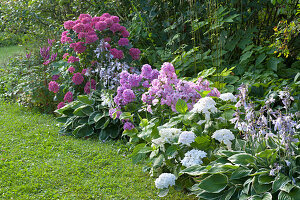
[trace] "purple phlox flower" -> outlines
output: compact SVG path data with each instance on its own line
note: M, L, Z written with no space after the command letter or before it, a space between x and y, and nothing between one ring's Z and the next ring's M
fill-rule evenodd
M29 60L31 56L31 52L27 53L29 54L26 53L26 58Z
M50 47L44 47L40 48L40 54L43 58L44 60L48 60L50 57L49 50L50 52Z
M53 75L52 78L53 81L55 81L61 76L59 75Z
M49 46L52 46L55 41L55 39L48 39L48 42Z
M57 53L53 54L51 56L51 61L55 61L56 57L57 57Z

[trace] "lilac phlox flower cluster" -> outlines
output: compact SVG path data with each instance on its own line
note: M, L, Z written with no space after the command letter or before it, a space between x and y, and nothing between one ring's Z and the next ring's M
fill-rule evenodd
M216 107L216 102L210 97L206 97L199 99L199 100L196 104L195 103L193 109L190 111L193 113L203 113L205 116L205 120L208 121L210 120L210 114L212 113L216 113L218 111Z
M224 101L228 101L235 102L237 101L237 98L231 93L223 93L225 94L221 94L219 98Z
M130 122L125 122L123 128L125 130L132 130L134 127L134 125Z
M194 133L191 131L183 131L180 135L178 140L179 141L177 142L185 145L190 146L191 143L195 141L196 136L195 133Z
M164 189L169 187L175 185L176 176L174 174L168 173L163 173L155 180L155 184L156 188L160 189Z
M202 158L206 157L207 153L201 150L198 150L194 149L192 150L191 150L187 152L186 152L184 157L181 161L182 165L186 167L190 167L196 165L201 165L203 163Z
M221 129L216 131L215 131L212 136L212 138L216 139L217 140L221 143L225 143L223 144L227 145L228 149L231 149L231 146L232 142L231 141L235 139L235 137L231 131L227 129Z
M176 104L179 99L186 101L190 111L192 109L194 104L202 97L197 91L206 90L210 90L208 81L204 81L201 77L196 83L188 81L178 79L175 70L174 66L170 63L166 63L163 64L158 76L157 79L152 80L148 91L142 95L142 101L149 105L155 105L159 103L162 105L166 105L170 107L176 113ZM219 95L219 91L218 93L216 88L213 92L209 93L212 95ZM150 74L148 71L143 74Z

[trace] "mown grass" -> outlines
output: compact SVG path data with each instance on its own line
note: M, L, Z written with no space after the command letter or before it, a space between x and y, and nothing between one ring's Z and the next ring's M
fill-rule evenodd
M9 59L9 57L16 55L25 55L25 47L23 46L11 46L7 47L0 47L0 66L6 63Z
M90 140L81 140L70 137L58 135L58 128L53 117L49 115L40 114L31 112L15 104L4 103L0 100L0 199L7 199L102 199L159 199L157 196L157 191L154 184L154 178L149 177L146 173L142 172L142 166L132 164L129 158L117 153L118 149L123 146L115 142L103 143ZM185 194L171 190L168 196L162 199L193 199Z

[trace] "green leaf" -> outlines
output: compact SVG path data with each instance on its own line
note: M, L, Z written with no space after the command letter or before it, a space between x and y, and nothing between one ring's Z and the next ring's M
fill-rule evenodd
M279 195L278 196L278 200L294 200L294 198L293 198L287 193L283 191L280 191Z
M255 63L255 67L256 66L262 63L267 56L265 55L267 54L262 53L264 54L260 54L257 58Z
M69 117L60 117L56 118L57 121L61 123L66 123Z
M103 129L104 127L105 121L106 123L106 118L102 118L97 122L95 124L95 128L98 129Z
M259 184L270 184L273 180L274 182L274 177L264 174L262 174L258 176L258 180Z
M127 119L132 120L133 118L132 114L129 112L122 112L121 116L120 114L120 119L123 120Z
M241 179L239 178L245 177L251 174L252 170L253 169L242 168L244 167L239 167L239 168L235 170L232 174L230 178L230 180L237 179Z
M268 64L268 68L269 68L276 72L277 70L277 68L278 64L282 61L280 59L275 57L271 57L270 60L269 59L267 66Z
M276 177L273 183L272 188L272 192L276 192L281 188L285 186L289 181L290 183L290 181L289 177L288 177L281 173L279 173Z
M97 113L94 117L93 119L95 121L93 122L97 122L105 116L101 113Z
M164 157L161 153L155 160L154 158L153 166L154 168L159 167L161 166L164 160Z
M94 112L94 109L90 106L86 106L82 108L82 111L84 114L89 116L90 115Z
M188 109L187 103L183 100L182 99L178 99L178 100L176 104L176 111L177 111L182 114L185 114Z
M91 105L94 104L95 101L92 99L90 99L90 97L86 95L79 95L77 98L79 101L85 104Z
M262 200L272 200L272 194L268 192L264 194L262 198Z
M205 166L195 165L190 167L183 169L185 170L181 170L179 174L188 174L192 176L197 176L202 175L207 173L207 171L212 167L210 166Z
M241 63L248 59L249 58L250 58L253 52L254 51L248 51L242 55L240 59L240 61Z
M99 112L94 112L89 116L88 123L90 125L91 125L95 123L94 118Z
M225 189L227 185L228 181L228 177L226 175L220 174L213 174L204 179L200 182L199 187L207 192L216 193L218 193Z
M177 151L178 147L176 145L172 145L168 147L166 151L166 155L171 157L174 156L174 155Z
M81 106L79 108L75 109L73 113L75 114L73 115L80 116L85 116L87 115L83 112L83 108L84 108L88 105L85 105Z
M89 136L94 134L93 128L87 124L83 124L85 125L81 125L76 128L73 132L74 135L79 138Z
M259 184L258 180L258 176L256 176L254 177L253 186L252 184L253 188L257 194L261 194L266 192L270 190L272 187L272 185L270 184Z
M280 188L280 190L284 191L288 193L290 193L290 192L295 186L289 183L286 184L286 185Z
M245 153L239 153L241 154L237 154L232 156L228 158L228 160L235 164L246 165L251 164L255 164L255 162L256 158L249 154Z

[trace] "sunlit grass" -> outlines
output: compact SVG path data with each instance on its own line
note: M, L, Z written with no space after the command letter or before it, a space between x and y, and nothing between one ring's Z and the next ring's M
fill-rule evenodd
M55 126L56 122L52 116L43 114L33 113L15 104L7 104L0 101L0 199L81 199L160 199L157 195L157 191L154 184L154 179L142 171L142 165L133 165L130 159L123 154L117 151L124 146L115 142L101 143L91 140L80 140L72 137L62 136L58 135L58 127ZM162 199L193 199L185 194L176 191L172 189L169 195Z
M17 55L25 55L25 47L23 46L11 46L7 47L0 47L0 65L2 65L6 63L9 60L9 56L10 57Z

